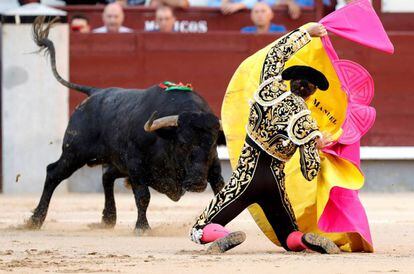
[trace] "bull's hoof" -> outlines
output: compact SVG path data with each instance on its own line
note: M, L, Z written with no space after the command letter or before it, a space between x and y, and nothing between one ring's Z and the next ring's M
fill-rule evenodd
M147 228L135 228L134 231L135 235L140 236L140 237L143 236L148 236L151 230L149 227Z
M115 225L115 223L99 222L101 223L92 223L88 224L88 227L91 229L113 229Z
M211 244L207 250L208 255L209 254L216 254L223 253L239 245L245 241L246 237L245 233L241 231L237 231L231 233L226 236L219 239L218 239Z
M25 222L22 227L23 228L33 230L39 230L41 227L43 223L41 220L32 216L27 220Z

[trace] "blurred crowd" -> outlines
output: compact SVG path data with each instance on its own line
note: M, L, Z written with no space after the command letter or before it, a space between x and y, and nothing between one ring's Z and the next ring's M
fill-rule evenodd
M238 11L242 9L252 9L254 5L259 0L42 0L16 0L21 4L36 2L62 2L68 5L83 5L108 4L118 2L125 7L126 6L135 6L144 5L152 7L157 7L161 5L183 8L194 7L200 7L204 6L211 7L220 7L220 8L224 14L230 14ZM311 7L315 5L315 0L260 0L272 7L276 7L282 5L286 5L292 18L298 18L300 15L300 7ZM322 0L324 5L329 6L334 6L336 5L341 6L353 0Z
M244 33L259 33L286 32L288 28L278 22L278 17L276 19L272 8L277 8L283 6L287 8L290 19L295 20L300 18L304 7L313 7L315 4L315 0L51 0L47 1L43 0L18 0L20 5L35 2L42 3L49 2L60 2L66 5L93 5L100 4L105 6L102 16L102 27L91 29L89 19L85 14L77 14L71 17L71 30L83 33L95 32L93 33L127 33L134 30L123 25L125 17L124 8L130 6L147 6L155 8L155 18L156 28L150 31L169 32L173 32L177 31L174 26L176 22L176 18L174 14L174 9L185 9L189 7L198 7L202 6L219 8L224 15L228 15L233 14L241 10L250 10L251 25L243 27L240 31ZM341 7L353 0L321 0L326 9L331 10Z
M89 25L89 21L87 17L82 15L78 15L73 17L71 22L72 30L87 33L91 31L95 33L117 32L121 33L132 32L133 30L123 25L125 15L122 9L127 6L147 5L156 8L155 15L155 22L158 28L152 31L167 32L175 32L174 26L176 19L174 12L174 8L186 8L193 5L200 6L201 0L150 0L146 2L138 0L96 0L90 1L70 0L66 0L66 4L85 4L86 1L89 4L106 4L102 16L103 26L92 30ZM259 33L286 32L287 30L285 26L278 24L273 12L272 7L283 5L287 6L289 15L293 20L298 19L301 15L301 7L311 7L315 4L313 0L265 0L261 1L253 0L210 0L206 1L202 0L206 6L216 7L220 7L223 14L231 14L243 9L250 9L251 25L242 28L240 32L247 33ZM335 4L343 5L352 0L344 0L342 1L335 1ZM328 6L332 5L331 0L324 0L323 4Z

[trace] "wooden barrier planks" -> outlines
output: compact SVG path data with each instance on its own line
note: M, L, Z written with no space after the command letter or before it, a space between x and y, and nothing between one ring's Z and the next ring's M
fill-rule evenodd
M225 33L186 34L138 33L119 35L106 35L92 34L88 35L72 34L70 50L70 69L71 81L78 83L101 87L114 86L144 88L165 80L191 82L199 93L206 98L216 113L220 115L221 103L227 85L233 73L243 59L277 38L273 35L245 35L235 32ZM332 37L333 44L341 58L355 61L363 65L374 77L376 92L372 105L377 109L377 120L373 128L362 140L362 145L381 146L414 146L414 88L411 82L414 77L414 58L411 47L414 43L414 33L393 32L389 34L397 50L393 56L367 48L338 37ZM71 92L70 110L84 98L78 93Z

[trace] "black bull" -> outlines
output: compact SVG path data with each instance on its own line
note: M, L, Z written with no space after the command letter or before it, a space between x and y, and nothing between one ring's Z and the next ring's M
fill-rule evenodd
M220 122L203 99L196 92L178 91L166 91L156 85L146 90L138 90L115 88L100 89L73 84L61 78L56 69L54 44L47 38L52 23L44 25L44 18L37 18L34 24L34 39L37 45L50 54L52 70L58 81L68 87L87 94L88 98L79 105L71 117L63 141L62 153L58 161L49 165L42 195L39 204L26 224L31 228L40 228L45 219L52 194L61 181L86 164L91 165L101 164L105 166L102 180L105 194L105 205L102 218L102 225L112 227L116 224L116 210L113 190L115 178L127 177L133 190L138 213L136 228L139 232L149 228L146 212L150 199L149 187L165 194L174 201L178 201L185 191L201 192L205 189L208 181L216 194L224 185L216 149L220 126Z

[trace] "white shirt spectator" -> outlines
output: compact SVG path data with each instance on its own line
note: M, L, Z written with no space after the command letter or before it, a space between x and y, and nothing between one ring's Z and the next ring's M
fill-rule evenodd
M99 28L93 30L94 33L125 33L132 32L133 30L123 26L124 17L124 13L123 8L119 2L115 2L107 5L106 5L102 14L103 26Z
M189 0L189 3L190 7L201 7L205 6L204 7L208 6L208 0Z
M337 9L339 9L343 7L352 1L354 0L337 0L336 10ZM372 2L372 0L369 1ZM384 3L384 0L383 1Z
M97 28L92 31L94 33L107 33L108 31L107 27L106 26L102 26L102 27ZM129 33L133 32L133 30L127 27L122 26L120 27L118 32L121 33Z

